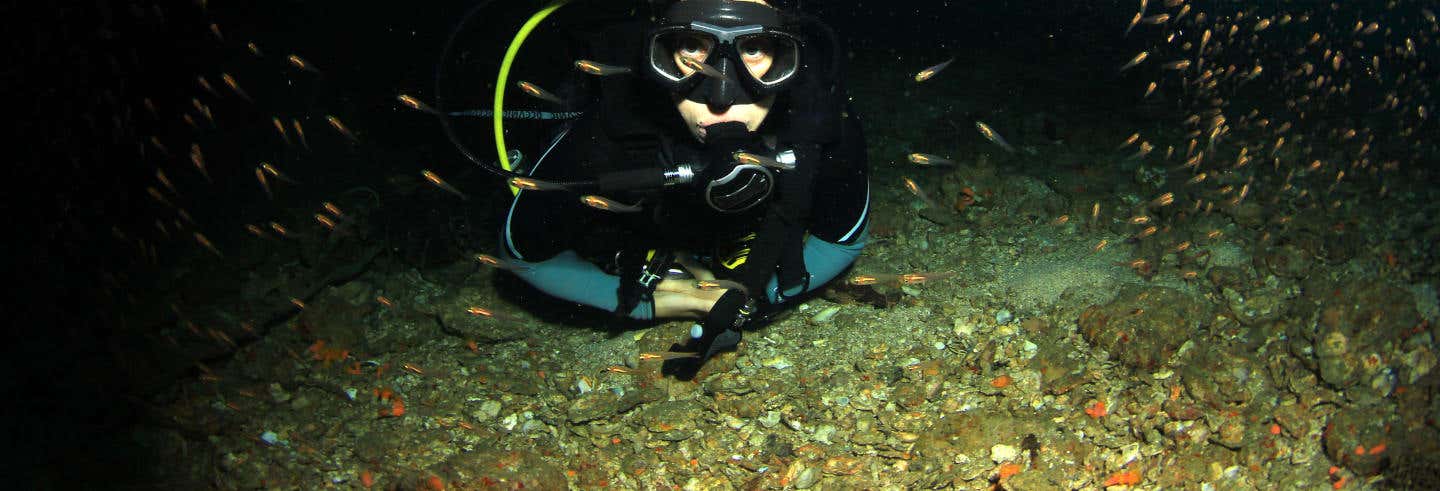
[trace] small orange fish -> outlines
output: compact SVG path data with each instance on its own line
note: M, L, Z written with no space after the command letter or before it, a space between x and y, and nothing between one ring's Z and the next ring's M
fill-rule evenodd
M1128 23L1127 26L1122 35L1122 37L1128 36L1135 26L1139 24L1143 17L1143 8L1141 12L1137 12Z
M921 283L948 278L958 274L954 272L929 272L925 273L909 273L900 275L898 281L902 284L908 285Z
M999 146L1003 149L1010 153L1015 153L1016 151L1002 136L988 125L980 121L976 121L975 125L978 131L989 141Z
M853 276L847 280L847 284L858 286L871 285L883 283L895 282L899 280L899 275L881 274L869 274L865 275L857 275Z
M564 185L547 181L544 181L526 177L513 177L508 181L510 185L523 190L541 191L562 190L566 189Z
M1146 141L1142 141L1139 148L1136 152L1127 157L1126 160L1137 160L1143 158L1153 151L1154 147L1153 145Z
M610 65L582 59L574 61L574 66L579 70L590 75L601 76L607 76L632 73L631 69L627 67Z
M286 127L278 116L272 116L272 124L282 138L286 146L291 146L291 141L288 136Z
M1162 66L1163 69L1172 70L1184 70L1190 67L1192 63L1187 59L1182 59L1165 63Z
M690 358L699 358L700 353L696 352L682 352L663 351L659 352L652 352L640 353L638 358L642 361L661 360L667 360Z
M610 366L605 368L604 371L612 373L631 375L642 375L645 373L643 370L621 366L615 365L617 366Z
M254 102L245 90L243 90L238 84L234 77L227 73L222 73L221 75L222 79L230 89L244 100L248 102Z
M520 81L516 84L523 92L532 97L548 102L556 104L564 104L563 100L549 91L547 91L532 83L524 81Z
M466 309L466 312L473 315L487 317L503 321L512 322L516 322L520 320L518 317L498 312L488 309L476 306L473 306Z
M292 126L303 148L308 151L311 150L300 122L298 119L292 118Z
M743 292L748 296L748 290L744 285L732 280L717 279L713 280L696 280L694 285L696 289L705 290L714 290L731 289Z
M585 195L580 198L580 201L587 206L600 210L618 213L633 213L643 211L643 207L638 204L632 205L623 203L603 197L595 195Z
M208 182L213 182L207 171L203 154L198 144L192 143L191 147L190 156L192 162L206 180Z
M737 163L753 165L758 165L782 171L794 170L797 167L793 161L787 163L779 161L775 158L743 151L732 154Z
M907 177L901 177L907 190L920 199L928 208L939 208L919 186L915 181Z
M262 168L256 167L254 170L254 174L267 197L268 198L273 200L274 198L272 191L266 179L265 174Z
M922 153L912 153L908 155L908 160L913 163L921 165L938 166L955 166L955 161L942 157L934 155Z
M267 173L286 183L293 184L298 184L298 182L279 171L276 167L269 163L262 161L259 166L262 169Z
M468 196L458 190L446 182L431 170L423 170L422 175L425 179L441 189L454 195L464 200L468 200Z
M221 97L220 95L202 74L201 76L197 76L197 83L207 92L213 96L218 98ZM199 110L199 101L192 99L192 101Z
M337 225L335 221L329 217L323 214L316 213L313 216L315 220L324 226L328 229L333 230L335 229Z
M407 94L398 94L397 99L404 105L413 109L432 114L439 114L437 111L415 97Z
M955 61L955 57L919 71L914 77L915 83L924 82L932 78L949 66Z
M352 144L359 143L358 138L336 117L332 115L326 115L327 122L339 133L351 142Z
M317 68L307 61L295 54L291 54L287 57L287 61L293 66L303 71L319 74L319 71Z
M1136 55L1128 62L1122 66L1119 70L1121 72L1137 66L1150 56L1147 51L1142 51Z
M716 69L700 60L686 56L681 56L680 59L681 64L690 69L692 73L697 72L707 77L718 79L726 78Z
M150 186L145 189L149 195L158 202L164 205L172 207L175 206L158 190L152 186Z
M528 266L510 261L503 260L494 256L487 254L477 254L473 257L479 262L487 266L514 271L526 271L530 269Z
M204 248L217 256L223 258L224 256L205 235L199 232L194 232L193 235L194 239Z
M1142 18L1139 22L1144 24L1153 25L1157 25L1165 23L1169 21L1172 16L1163 13Z
M174 186L168 178L162 169L158 168L156 170L156 177L159 182L168 190L173 194L178 196L178 192Z

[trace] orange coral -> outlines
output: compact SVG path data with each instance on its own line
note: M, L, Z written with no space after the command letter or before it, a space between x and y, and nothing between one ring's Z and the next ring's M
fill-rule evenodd
M1106 487L1121 485L1131 485L1138 484L1141 480L1141 474L1136 470L1118 472L1107 477L1103 484Z
M1091 417L1097 419L1106 415L1107 415L1106 403L1103 401L1098 401L1085 409L1085 413Z
M1006 387L1012 383L1012 378L1008 375L1000 375L992 380L990 383L991 386L995 388L1002 388Z

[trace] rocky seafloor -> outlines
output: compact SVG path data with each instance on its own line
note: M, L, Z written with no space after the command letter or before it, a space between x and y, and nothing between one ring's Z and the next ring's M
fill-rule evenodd
M747 333L740 350L713 358L693 382L669 379L639 353L665 350L688 332L688 321L616 328L598 317L561 319L499 293L506 275L465 260L419 268L382 254L370 268L322 287L268 332L179 387L149 401L161 423L134 432L150 451L176 462L156 478L199 480L234 489L386 488L391 489L669 489L1207 489L1428 488L1439 485L1437 452L1436 295L1425 189L1393 189L1418 196L1392 208L1349 206L1333 209L1263 206L1261 199L1207 210L1176 209L1151 200L1179 183L1147 177L1146 163L1064 167L1056 163L1120 161L1110 142L1087 144L1083 134L1011 156L989 147L945 170L905 168L899 163L911 144L894 135L937 130L897 118L877 118L872 135L873 237L851 275L921 271L955 274L917 284L834 285L763 329ZM315 261L290 262L256 253L240 295L255 302L289 290ZM366 257L358 236L297 238L318 256ZM899 176L913 176L934 198L925 205L899 185ZM1136 214L1153 216L1164 228L1137 240ZM1023 117L1000 118L995 125L1023 127ZM364 198L346 206L363 222ZM385 195L418 191L396 183ZM1126 128L1091 129L1123 137Z

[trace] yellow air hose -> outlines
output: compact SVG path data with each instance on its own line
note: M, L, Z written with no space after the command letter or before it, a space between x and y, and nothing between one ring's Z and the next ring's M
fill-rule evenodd
M511 42L503 59L495 86L495 93L493 103L493 129L499 163L504 170L511 171L512 165L509 159L504 137L504 125L503 109L504 95L508 85L508 76L515 58L524 42L537 25L557 10L573 0L557 0L534 14L525 22ZM513 194L518 194L519 189L511 184L510 189Z

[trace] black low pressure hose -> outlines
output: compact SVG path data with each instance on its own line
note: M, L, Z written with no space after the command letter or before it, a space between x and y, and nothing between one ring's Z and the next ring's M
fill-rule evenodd
M444 67L459 35L470 22L486 7L496 0L482 0L466 12L447 37L435 66L434 109L443 131L454 147L466 158L485 170L503 179L522 178L531 179L522 174L506 170L495 165L486 163L475 156L471 150L461 142L451 123L450 118L445 110L443 93ZM546 182L544 188L550 189L577 190L596 186L595 182L588 181L574 182Z
M837 80L841 74L842 57L839 36L830 26L813 15L802 13L795 13L794 16L801 24L818 29L825 38L828 43L831 61L827 71L829 80Z

